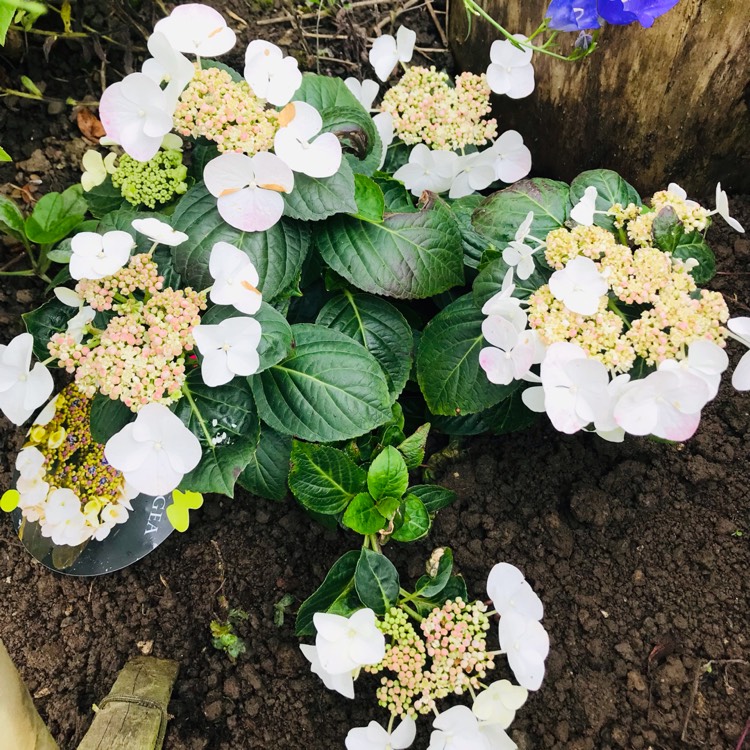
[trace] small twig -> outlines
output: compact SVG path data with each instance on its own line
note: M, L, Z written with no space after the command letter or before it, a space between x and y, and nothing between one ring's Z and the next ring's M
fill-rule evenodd
M296 18L300 20L311 20L317 18L319 15L324 16L330 15L331 11L328 9L321 9L320 11L290 15L289 13L268 19L260 19L254 23L258 26L274 25L280 23L290 23ZM348 5L348 10L390 4L385 0L363 0Z
M747 738L750 733L750 716L747 721L742 734L739 739L735 750L741 750L746 738Z
M437 16L431 0L425 0L426 6L444 47L448 47L449 42L446 34Z
M238 23L245 27L249 25L246 21L235 13L225 7L224 9L225 12Z
M390 24L394 24L397 17L412 10L416 10L418 0L407 0L402 6L394 11L391 11L386 17L376 24L375 28L379 33L387 26Z
M218 544L214 539L210 540L216 551L219 560L220 584L216 590L213 595L214 596L218 595L223 589L225 582L225 570L223 558Z
M330 62L339 64L344 66L356 70L360 69L361 65L350 61L340 59L324 56L320 56L318 59L322 61Z
M345 40L349 38L348 36L344 35L335 34L317 33L303 30L302 33L304 37L309 38L318 39L318 40L322 39Z
M91 581L91 582L88 593L87 602L89 603L91 602L91 598L93 587L96 579L94 576Z

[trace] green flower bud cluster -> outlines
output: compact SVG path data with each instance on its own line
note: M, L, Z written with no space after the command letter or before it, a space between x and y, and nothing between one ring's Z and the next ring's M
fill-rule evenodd
M116 170L112 175L112 182L115 187L120 189L122 196L131 204L137 206L142 204L150 208L155 208L157 204L168 203L174 196L184 194L187 190L187 169L182 162L182 151L170 149L158 152L150 161L140 162L125 154L120 157Z

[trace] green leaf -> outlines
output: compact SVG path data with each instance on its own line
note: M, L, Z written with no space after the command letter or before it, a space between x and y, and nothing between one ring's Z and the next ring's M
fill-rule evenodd
M437 485L417 485L409 488L409 493L419 498L430 513L434 513L441 509L450 505L456 500L456 493L441 486Z
M491 195L476 208L472 217L472 223L474 230L494 243L499 250L504 249L515 236L517 230L530 212L534 213L530 233L543 241L549 232L562 226L568 217L569 203L569 189L565 183L543 178L522 180L507 188Z
M121 191L112 184L111 178L107 176L106 180L102 183L83 193L83 196L88 205L89 212L96 218L102 218L107 214L130 205L123 197Z
M262 302L260 308L254 316L261 326L261 341L258 349L260 364L257 374L278 363L292 352L292 329L282 314L266 302ZM202 316L201 325L214 325L233 317L246 317L243 313L232 307L215 305Z
M268 425L281 432L314 442L331 442L358 437L391 419L391 399L385 374L375 358L362 346L344 334L313 324L297 324L292 327L295 345L294 353L287 359L250 379L260 416Z
M369 178L358 173L355 177L355 199L357 206L357 210L354 216L361 219L378 223L382 222L385 209L385 200L383 192L376 182Z
M343 156L355 174L372 175L378 168L382 152L383 145L378 132L369 113L368 114L357 100L356 106L337 106L320 111L323 122L321 132L333 132L339 139L344 150Z
M88 205L82 195L82 189L80 185L75 185L60 193L49 193L43 196L36 204L32 213L25 222L25 228L26 234L30 241L39 244L52 244L61 240L76 228L84 220Z
M433 599L438 605L442 605L445 601L450 600L454 601L460 597L465 602L469 601L468 593L466 583L462 575L452 575L449 579L445 587L437 595L433 595Z
M570 200L571 206L575 205L583 196L587 187L592 186L597 188L596 210L601 211L608 211L614 204L618 203L625 207L631 203L639 206L642 205L641 198L635 189L614 171L602 169L583 172L574 179L570 186ZM610 231L617 231L614 222L614 217L603 214L594 214L594 224Z
M378 173L373 179L380 188L383 194L385 203L385 208L388 213L396 213L415 212L416 210L412 197L403 184L399 181L386 176L382 173Z
M5 44L7 32L12 22L17 9L14 5L0 3L0 47Z
M669 253L673 253L684 233L684 228L673 207L669 206L664 206L653 219L652 233L654 246L663 251Z
M54 298L32 311L22 315L27 331L34 337L33 352L35 357L41 361L48 359L50 355L47 346L52 335L66 330L68 321L77 313L75 309L65 305L56 298Z
M376 506L380 514L387 519L393 518L402 505L402 497L384 497L377 502Z
M378 615L384 615L389 608L395 604L398 598L400 588L399 575L394 565L383 555L368 549L363 548L356 566L355 577L355 585L358 596L364 605L372 610Z
M198 182L203 181L203 174L206 164L220 155L217 144L201 137L195 143L190 153L190 165L188 169L188 174L194 178Z
M539 415L529 410L523 402L521 396L522 390L520 382L516 382L517 389L498 404L486 410L469 415L457 417L435 417L434 422L436 428L450 435L463 436L477 435L490 432L499 435L523 430L530 426L537 420Z
M472 285L472 290L475 302L480 309L488 300L502 289L502 284L509 267L501 257L491 261L482 269ZM547 283L550 274L537 267L528 279L524 280L514 277L515 288L512 296L526 299L540 287Z
M342 295L336 296L325 305L318 315L316 323L325 327L342 332L364 346L378 361L387 375L391 393L394 397L401 393L407 382L412 363L413 355L412 351L413 343L411 328L401 313L387 301L367 294L345 291Z
M431 424L427 423L419 427L414 433L399 444L397 448L404 458L407 467L410 471L417 468L424 462L426 444Z
M484 199L483 195L474 194L452 201L451 207L457 220L460 232L464 255L464 265L473 268L477 268L488 245L488 240L476 231L472 223L472 216L474 211Z
M433 195L428 204L416 212L387 214L382 223L376 223L349 216L338 216L316 228L316 243L323 258L333 270L356 287L368 292L404 299L431 297L463 282L463 258L458 225L447 203Z
M7 233L16 239L20 240L24 240L26 236L23 216L14 201L0 194L0 231Z
M474 302L473 296L465 295L449 305L431 320L423 332L417 355L417 379L428 406L433 413L438 415L453 416L481 411L499 402L515 389L516 385L500 386L490 383L479 364L479 353L485 344L481 329L484 316Z
M444 548L443 553L438 562L438 569L434 576L423 576L417 583L414 591L424 598L430 598L436 596L444 589L450 578L453 567L453 554L451 548Z
M239 477L238 482L243 488L255 495L277 501L283 500L287 493L287 480L289 473L290 459L292 447L292 438L287 435L283 435L261 423L260 430L260 438L249 462Z
M289 193L283 195L285 204L284 214L288 217L307 221L319 221L339 213L356 213L355 186L354 175L347 161L342 161L339 171L331 177L317 178L300 173L295 174L294 189Z
M376 507L372 497L366 491L355 496L347 507L342 519L342 523L349 528L362 535L372 534L381 530L384 526L386 520Z
M407 490L409 480L407 467L403 457L396 448L389 446L381 451L371 464L367 473L367 484L369 492L376 501L386 497L401 498Z
M705 284L713 278L716 272L716 260L713 252L700 232L694 231L681 237L673 252L673 257L683 260L692 259L698 261L698 265L692 268L690 272L696 283L700 285Z
M203 454L199 465L183 478L180 488L202 493L217 493L233 497L236 482L242 472L251 460L259 439L260 425L247 380L240 378L235 378L227 384L216 387L206 386L200 378L199 371L194 370L188 377L186 382L194 404L185 396L178 401L174 411L199 440Z
M334 605L336 601L346 597L348 593L354 589L354 576L360 556L359 550L351 550L336 561L329 571L320 587L307 599L303 602L298 611L295 626L295 635L300 636L315 636L315 628L313 622L313 617L316 612L327 612Z
M265 301L270 302L286 293L295 286L311 243L310 229L302 223L284 219L266 232L243 232L230 226L223 221L216 207L216 199L201 183L190 189L179 202L172 217L172 228L187 234L190 240L171 249L176 270L181 274L184 283L198 289L205 289L213 283L208 267L211 250L216 242L225 241L244 251L254 264L260 277L260 287Z
M90 425L92 438L96 442L104 444L116 433L136 418L136 414L129 409L120 399L113 399L100 393L96 393L91 404Z
M0 146L0 162L8 162L12 161L12 157L5 151L5 149ZM3 43L1 42L0 42L1 45Z
M20 78L21 84L32 94L41 100L43 98L43 94L39 88L32 79L25 75L21 75Z
M425 536L428 532L431 525L431 520L428 512L421 499L415 495L411 494L404 499L403 510L403 515L404 519L402 525L392 533L391 537L395 540L401 542L411 542L419 539Z
M344 452L332 447L294 441L291 453L291 468L289 472L289 488L302 505L315 512L326 515L335 515L344 510L354 497L365 489L366 477L364 470L357 466Z

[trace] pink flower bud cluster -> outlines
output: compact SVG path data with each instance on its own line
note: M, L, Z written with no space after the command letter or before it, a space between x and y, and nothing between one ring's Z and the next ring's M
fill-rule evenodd
M234 82L228 72L213 67L197 69L195 76L181 95L174 116L174 127L179 134L196 138L202 136L216 143L220 152L235 151L251 155L272 149L275 134L279 126L277 112L273 109L267 109L263 101L257 98L246 81Z
M113 275L99 280L91 280L85 279L78 282L75 289L76 293L85 300L87 304L97 311L111 310L118 295L126 298L137 291L142 291L150 295L154 295L162 288L164 279L159 274L157 265L147 253L132 256L126 266Z
M68 333L54 334L48 345L50 352L68 372L75 373L75 381L81 391L91 398L97 392L121 401L134 412L152 401L168 405L179 400L185 377L184 353L193 350L192 330L200 321L200 312L206 308L205 294L190 289L176 290L169 288L143 302L133 299L113 306L118 313L101 333L85 343L77 344Z
M497 135L497 124L495 119L482 119L491 111L489 86L485 75L461 74L455 79L455 88L450 86L448 74L437 71L433 65L430 69L411 65L398 83L387 91L383 98L382 109L392 115L395 132L408 145L423 143L434 149L454 151L469 145L481 146Z
M378 625L389 638L384 659L379 664L365 668L373 674L386 669L395 673L393 678L383 676L377 694L379 705L394 715L414 717L432 712L438 701L452 694L460 695L471 688L478 690L489 669L494 669L494 657L486 650L486 633L490 626L485 605L479 601L467 605L459 598L431 611L421 624L422 638L415 630L402 610L393 607ZM428 668L428 656L431 662Z

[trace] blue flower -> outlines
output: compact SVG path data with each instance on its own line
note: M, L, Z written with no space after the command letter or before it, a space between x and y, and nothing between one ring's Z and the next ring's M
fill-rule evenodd
M601 19L613 25L627 25L637 21L644 27L651 27L655 19L675 6L679 0L552 0L548 9L549 28L559 31L577 31L601 28Z

